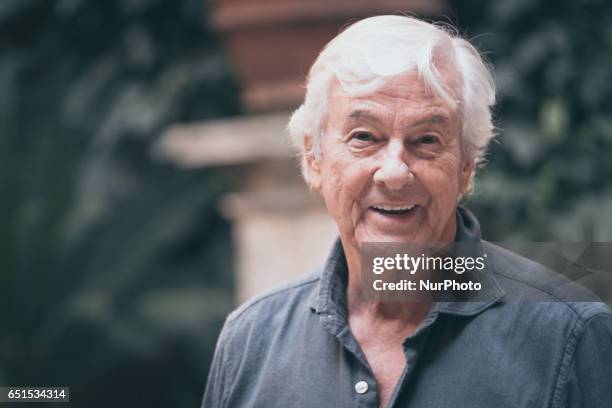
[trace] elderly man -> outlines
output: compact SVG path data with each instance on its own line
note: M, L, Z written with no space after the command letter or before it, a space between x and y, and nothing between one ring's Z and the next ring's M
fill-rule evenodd
M305 102L294 114L288 126L291 137L301 149L303 177L311 188L321 193L328 209L337 224L340 236L322 271L259 297L240 307L228 317L219 339L203 401L203 407L563 407L612 407L612 313L602 302L571 302L548 287L538 286L538 267L525 259L489 244L489 268L498 288L476 302L391 302L367 300L363 293L360 245L369 242L416 243L480 242L479 224L472 214L456 204L469 191L475 168L482 158L493 131L490 109L495 100L492 76L473 45L444 29L406 16L378 16L359 21L334 38L319 55L310 72ZM506 290L544 293L545 302L503 302Z

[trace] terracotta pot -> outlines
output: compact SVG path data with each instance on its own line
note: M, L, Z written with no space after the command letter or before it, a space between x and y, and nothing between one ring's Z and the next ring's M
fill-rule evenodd
M407 12L426 17L437 15L446 10L444 0L220 0L216 0L212 14L212 24L222 35L243 86L243 102L246 109L257 112L291 108L298 105L304 94L303 84L307 72L321 48L347 24L357 19L373 15Z

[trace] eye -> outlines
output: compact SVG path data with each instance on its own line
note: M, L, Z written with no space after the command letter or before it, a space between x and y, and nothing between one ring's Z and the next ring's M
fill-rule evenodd
M434 135L426 135L422 136L417 139L417 143L421 144L428 145L436 144L438 141L437 137Z
M361 132L355 132L350 138L361 142L369 142L374 141L374 137L371 133L365 132L359 131Z

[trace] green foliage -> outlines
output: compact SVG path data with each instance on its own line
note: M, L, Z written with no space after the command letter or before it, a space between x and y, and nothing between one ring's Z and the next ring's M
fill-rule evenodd
M612 31L608 22L612 16L612 4L604 1L501 0L493 2L454 2L462 32L473 39L494 65L499 94L497 110L499 135L489 152L487 168L478 176L476 193L469 203L482 221L486 237L491 240L556 241L612 241L612 160L612 98Z
M2 190L0 194L0 384L71 386L73 406L198 406L218 331L231 305L232 271L229 227L216 212L216 199L232 185L230 175L209 171L181 171L152 159L152 145L169 123L238 114L237 90L216 39L202 23L206 14L204 1L154 1L6 0L0 3L0 183Z

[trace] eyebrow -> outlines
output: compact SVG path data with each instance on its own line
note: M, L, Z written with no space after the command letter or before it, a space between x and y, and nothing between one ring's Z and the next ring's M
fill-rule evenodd
M413 126L432 125L438 125L447 123L450 119L445 115L439 114L435 114L435 115L422 119L411 125ZM348 116L348 118L355 119L363 118L372 120L377 121L381 120L378 117L366 110L353 110Z
M373 114L366 110L353 110L348 116L348 118L365 118L374 120L378 120L380 119Z
M425 118L417 122L412 126L431 125L437 125L446 123L449 119L446 115L442 115L438 114L433 116Z

